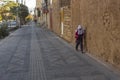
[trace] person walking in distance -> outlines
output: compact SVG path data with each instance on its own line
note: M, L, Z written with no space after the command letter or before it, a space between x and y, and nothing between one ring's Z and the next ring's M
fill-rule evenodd
M78 47L80 44L80 49L83 54L83 42L84 34L84 30L81 25L78 25L78 26L75 33L76 43L76 47L75 47L78 52Z

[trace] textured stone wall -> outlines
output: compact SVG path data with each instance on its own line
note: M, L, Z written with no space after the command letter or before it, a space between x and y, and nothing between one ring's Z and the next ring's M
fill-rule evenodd
M62 37L73 44L74 46L75 44L75 40L74 36L75 30L77 27L77 25L81 24L86 30L86 37L85 44L85 48L87 51L88 52L93 55L100 59L101 59L118 67L119 69L120 67L120 1L118 0L71 0L71 4L68 9L65 5L64 8L64 28L63 35ZM60 10L61 12L61 5L60 7L61 2L60 1L62 0L53 0L52 15L52 30L60 36L61 34L61 15Z
M60 0L60 5L61 7L68 6L70 5L71 1L72 0Z
M88 52L105 61L117 66L118 67L120 67L120 1L118 0L72 0L71 11L72 9L72 17L73 35L73 39L72 43L74 43L74 31L76 28L78 24L80 24L86 28L86 47Z
M58 0L53 0L52 9L52 29L56 34L60 35L61 33L60 28L61 30L60 25L61 27L60 22L60 1Z
M72 31L71 20L71 10L72 9L68 8L68 6L67 6L63 8L63 13L64 17L63 20L64 18L63 22L64 26L63 24L63 33L62 37L69 42L73 41L72 40L72 36L70 35L72 35Z
M70 1L72 0L53 0L52 11L52 30L60 36L64 38L66 40L70 42L72 41L72 36L71 38L72 33L70 32L72 32L71 27L71 12L70 8L68 8L70 4ZM64 25L63 26L63 30L62 28L61 29L62 23L62 21ZM61 9L63 9L63 13L61 13ZM62 33L62 29L63 31Z

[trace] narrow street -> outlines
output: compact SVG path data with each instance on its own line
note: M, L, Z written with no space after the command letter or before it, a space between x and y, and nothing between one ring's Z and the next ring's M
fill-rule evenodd
M0 80L120 80L120 75L117 73L107 68L101 64L91 58L86 54L82 54L79 52L75 51L73 47L62 39L60 38L50 31L49 30L38 27L36 27L35 23L32 22L30 25L23 27L10 34L8 37L0 41Z

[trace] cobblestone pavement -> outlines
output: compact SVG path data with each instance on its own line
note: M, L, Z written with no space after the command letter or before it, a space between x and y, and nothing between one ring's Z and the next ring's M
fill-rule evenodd
M105 67L101 64L91 58L85 54L81 54L80 52L76 52L73 47L57 36L53 33L48 30L36 27L34 23L30 23L32 24L21 28L14 32L8 37L4 39L0 42L0 80L120 80L120 75L109 69Z

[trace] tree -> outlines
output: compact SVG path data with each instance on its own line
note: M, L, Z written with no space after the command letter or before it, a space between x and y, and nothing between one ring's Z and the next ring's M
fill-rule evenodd
M0 14L0 21L2 21L2 16Z
M27 20L25 21L29 21L33 20L33 17L30 13L25 19Z
M0 7L0 13L2 17L2 19L6 20L11 19L15 19L16 17L14 16L18 16L20 18L20 22L23 24L25 21L25 19L28 15L29 14L28 7L22 4L16 3L12 1L8 1L10 2L7 2Z
M18 16L20 17L20 21L22 25L23 24L25 23L25 19L29 14L28 7L22 4L20 4L18 8Z
M12 11L10 10L13 8L18 6L18 4L12 1L11 1L4 3L0 8L0 13L2 17L2 19L6 20L10 19L14 19L14 15ZM16 12L15 10L14 12Z

